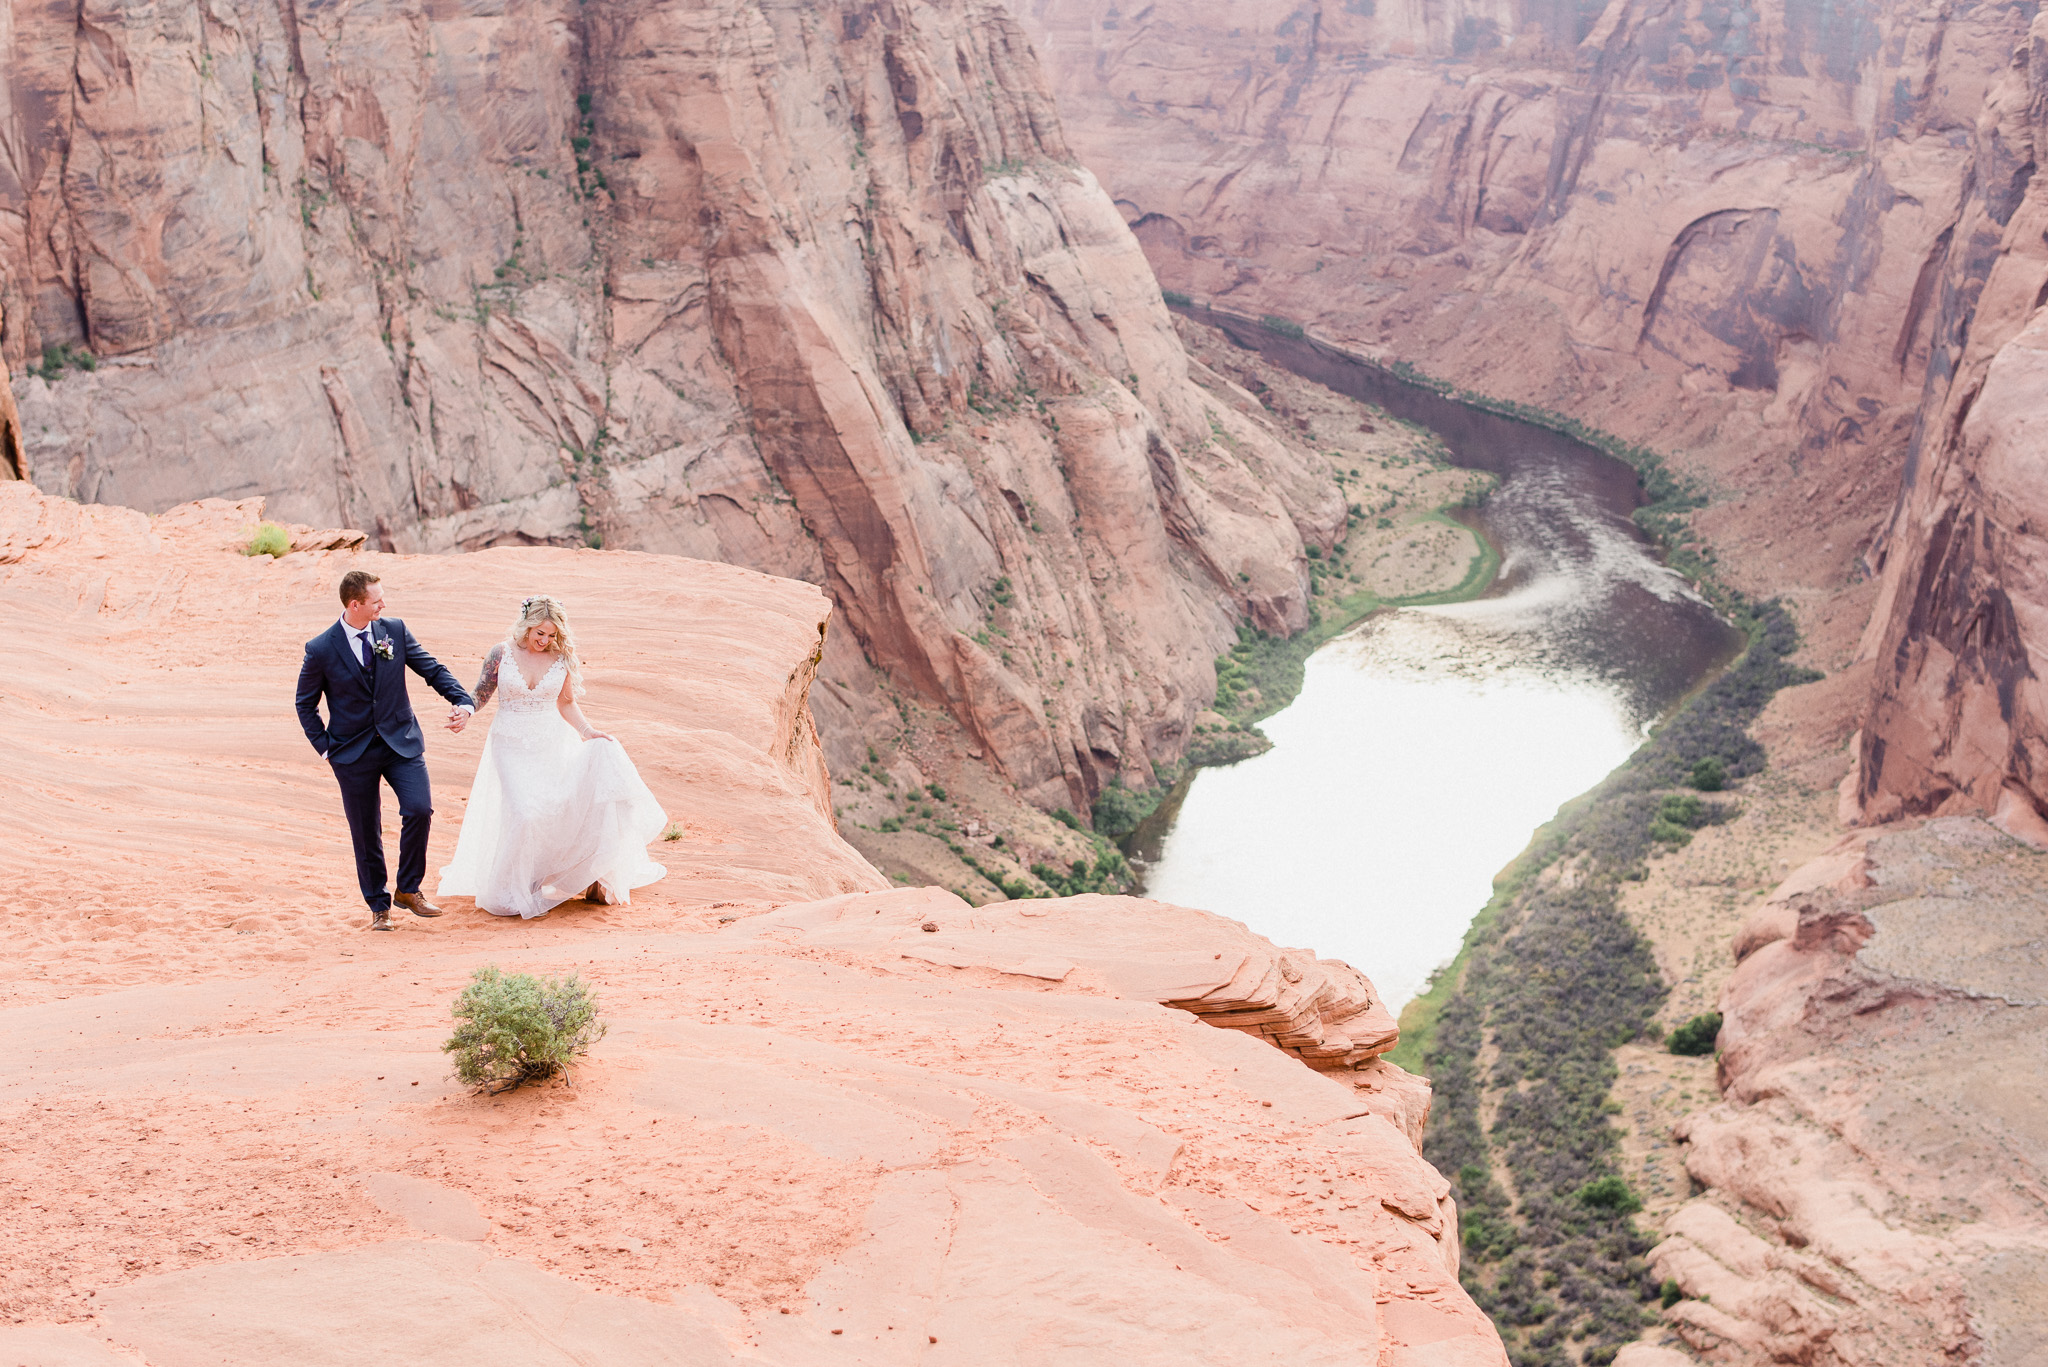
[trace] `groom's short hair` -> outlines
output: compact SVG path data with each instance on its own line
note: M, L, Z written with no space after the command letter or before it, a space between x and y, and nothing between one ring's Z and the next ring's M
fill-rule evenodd
M380 577L365 570L352 570L342 577L339 588L342 605L346 607L367 597L370 585L380 582Z

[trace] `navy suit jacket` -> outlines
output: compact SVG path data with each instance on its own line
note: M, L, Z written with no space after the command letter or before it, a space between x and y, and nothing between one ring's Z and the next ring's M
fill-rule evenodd
M422 648L399 619L386 617L374 621L369 628L372 642L386 641L392 646L392 659L383 659L372 653L368 671L360 664L353 639L338 621L306 644L296 695L296 707L304 732L316 751L333 763L346 764L358 759L377 736L399 756L410 759L424 753L423 735L409 701L404 671L410 667L450 704L474 706L472 699L450 672ZM329 715L324 725L317 707L324 694Z

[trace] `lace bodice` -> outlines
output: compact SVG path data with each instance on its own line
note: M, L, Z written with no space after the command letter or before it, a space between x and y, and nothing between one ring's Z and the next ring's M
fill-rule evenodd
M498 670L498 691L500 695L500 713L520 713L551 712L556 709L562 689L561 677L566 670L566 661L558 657L549 667L535 686L529 689L517 661L509 651L500 650Z

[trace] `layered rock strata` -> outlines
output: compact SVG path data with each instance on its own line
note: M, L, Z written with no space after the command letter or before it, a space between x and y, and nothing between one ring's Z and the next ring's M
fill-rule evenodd
M1978 820L1947 818L1863 838L1801 871L1757 913L1737 943L1743 958L1724 992L1720 1066L1725 1102L1681 1121L1688 1171L1709 1190L1672 1214L1652 1263L1687 1294L1668 1316L1677 1333L1712 1362L1890 1364L1908 1361L2033 1362L2048 1342L2048 1113L2040 1102L2048 1092L2048 958L2042 951L2044 857Z
M1327 1019L1366 1037L1351 1006L1374 995L1354 971L1271 946L1221 917L1147 901L1091 897L976 910L935 889L891 890L833 834L807 702L827 602L813 586L672 556L512 547L453 557L319 551L250 559L234 549L253 507L212 502L156 516L49 499L18 483L0 486L0 586L20 639L0 713L11 746L0 946L0 1242L24 1253L0 1266L0 1357L25 1362L319 1364L439 1357L505 1363L979 1363L1049 1356L1142 1363L1369 1362L1394 1367L1500 1367L1500 1341L1455 1280L1456 1215L1412 1138L1421 1086L1382 1062L1319 1072L1282 1047L1163 1005L1294 967L1317 991L1272 998L1302 1032ZM670 873L620 908L567 903L542 922L501 921L451 897L445 917L364 935L336 795L285 710L302 640L333 620L333 579L351 564L379 570L394 613L465 673L500 625L481 599L535 585L579 595L592 717L620 736L679 829L652 849ZM447 1080L448 1003L481 964L589 981L612 1030L565 1083L473 1097ZM429 865L448 857L480 736L430 739L439 820Z
M16 386L25 419L27 473L48 492L157 510L194 496L266 497L279 517L363 528L386 551L594 543L742 563L826 586L852 636L830 644L825 668L842 686L820 702L843 759L894 713L865 677L862 653L898 687L941 706L1031 801L1084 810L1109 774L1142 782L1179 752L1238 620L1285 632L1305 621L1305 541L1327 546L1343 524L1342 499L1307 455L1200 395L1139 249L1090 175L1073 163L1027 43L1006 13L979 0L827 5L544 0L500 9L307 11L269 1L244 10L16 7L0 183L0 353L47 361ZM98 368L65 368L82 347Z
M794 930L811 944L860 947L957 968L987 968L1062 983L1078 970L1121 994L1184 1010L1211 1025L1250 1035L1356 1088L1366 1109L1401 1130L1418 1150L1429 1109L1428 1085L1380 1058L1398 1042L1398 1024L1365 976L1343 961L1319 959L1310 951L1277 948L1238 922L1150 900L1089 895L1051 901L1025 900L975 908L942 889L926 888L916 898L885 906L863 898L839 899L750 921L749 934ZM1430 1229L1455 1270L1458 1253L1455 1212L1446 1186L1429 1179L1444 1218ZM1192 917L1203 927L1199 945L1162 949L1187 932Z

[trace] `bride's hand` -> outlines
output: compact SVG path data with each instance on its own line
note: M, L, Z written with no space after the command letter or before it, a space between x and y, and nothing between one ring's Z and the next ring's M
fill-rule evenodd
M616 740L611 734L602 731L592 730L582 737L584 741L599 740Z

